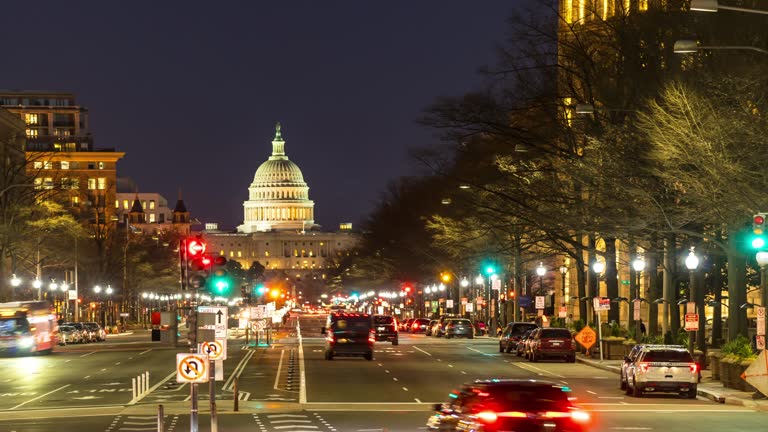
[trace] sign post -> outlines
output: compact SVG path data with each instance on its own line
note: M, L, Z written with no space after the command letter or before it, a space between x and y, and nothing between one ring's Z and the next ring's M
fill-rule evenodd
M765 350L765 338L766 330L765 321L765 317L766 307L755 307L757 317L756 324L756 348L759 350Z

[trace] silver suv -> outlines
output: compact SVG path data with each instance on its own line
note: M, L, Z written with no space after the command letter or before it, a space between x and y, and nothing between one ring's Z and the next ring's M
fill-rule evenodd
M644 392L670 392L679 393L692 399L696 398L699 366L693 359L689 352L683 348L674 346L660 346L645 346L641 348L634 362L628 365L626 373L627 379L626 393L640 398Z
M647 344L636 344L631 350L629 354L624 357L624 361L621 365L620 374L620 390L626 390L627 386L627 371L631 365L635 362L638 356L641 352L643 348L650 347L661 347L676 348L685 349L685 347L681 345L669 345Z

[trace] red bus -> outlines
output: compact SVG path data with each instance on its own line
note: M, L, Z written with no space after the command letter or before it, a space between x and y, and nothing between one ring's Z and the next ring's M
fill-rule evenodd
M0 303L0 353L17 355L44 354L50 354L57 343L57 324L55 314L49 302L45 301L19 301L21 302Z

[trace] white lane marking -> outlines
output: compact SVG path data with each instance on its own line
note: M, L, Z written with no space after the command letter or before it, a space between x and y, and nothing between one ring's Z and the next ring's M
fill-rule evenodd
M398 381L398 378L394 377L393 378L394 381Z
M128 402L128 405L133 405L135 404L164 384L172 378L177 376L177 371L172 372L162 380L148 390L147 392ZM175 390L179 390L187 385L184 383Z
M95 351L94 351L87 353L80 356L81 357L85 357L91 355L95 353Z
M437 359L438 362L442 362L442 359Z
M66 360L63 362L67 363L71 361L72 360Z
M107 370L107 369L108 368L104 368L99 371L103 372Z
M617 397L598 397L598 399L624 399L624 397L619 396Z
M279 390L278 387L281 369L282 367L284 354L285 350L281 350L278 367L277 369L275 381L273 389L274 388L275 390Z
M85 376L84 379L88 379L91 377L89 376Z
M277 423L310 423L313 421L308 419L307 420L291 419L287 419L285 420L270 420L270 423L274 424Z
M384 366L380 363L378 363L378 366L380 367Z
M415 401L418 403L421 403L420 399L416 398L415 397Z
M454 366L449 364L448 367L453 368Z
M300 319L297 318L296 323L296 327L297 335L299 342L299 359L300 381L300 389L299 404L307 404L307 388L306 383L305 364L304 360L303 339L301 334L300 325Z
M427 352L428 351L423 350L416 346L414 346L414 348L431 357L433 355Z
M404 387L402 387L403 390L407 392L409 391L408 388Z
M292 418L304 418L308 417L306 415L292 414L269 414L265 416L268 418L287 418L285 417Z
M589 393L595 395L598 393L588 390L587 389L587 393Z
M389 374L391 372L389 370L385 370L385 373Z
M144 351L139 353L139 355L144 355L142 354L147 353L151 351L152 351L151 347L150 349L148 349Z
M36 400L40 399L51 394L70 386L70 384L66 384L66 385L60 387L56 389L44 394L34 398L28 400L18 405L11 408L10 409L10 410L14 410Z
M239 377L248 362L255 353L255 350L249 350L243 357L228 378L223 387L224 390L232 390L233 386L234 379Z
M481 351L473 348L471 347L467 347L467 349L474 351L481 354L486 355L487 353Z
M468 372L462 371L461 372L461 373L466 375L467 373Z
M119 365L122 363L120 362L116 362L115 365Z
M539 372L544 374L548 374L555 377L564 379L568 377L566 377L546 370L529 364L527 363L522 363L518 362L513 364L521 368L526 369L530 371Z

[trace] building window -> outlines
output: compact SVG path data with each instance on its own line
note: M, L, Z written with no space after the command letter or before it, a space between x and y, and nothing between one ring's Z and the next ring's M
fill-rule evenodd
M66 177L62 177L61 180L61 188L64 189L70 189L71 179Z
M43 169L44 169L48 170L53 169L53 163L50 161L45 161L43 164Z
M57 128L55 131L55 135L59 137L66 137L71 135L71 131L70 129L62 128Z
M269 251L265 251L264 255L265 257L269 257L270 255Z
M44 179L43 184L44 189L53 189L54 185L53 178L49 177L48 177Z
M156 214L154 213L150 213L149 216L149 223L155 223L156 221Z
M98 187L99 190L106 190L107 188L107 179L102 177L97 179Z
M151 210L155 209L155 200L150 200L149 203L149 209Z
M230 255L229 253L230 258L233 258L234 256L234 251L230 251Z
M42 178L35 178L34 181L34 189L39 190L42 188Z
M123 201L123 208L126 210L130 209L129 208L129 200L125 199Z
M89 162L88 165L88 169L95 169L95 163L93 162Z
M103 162L98 162L98 169L103 170L105 167L105 163Z
M242 258L242 251L238 251L237 253L237 257L240 258Z
M78 206L80 202L79 197L80 196L72 196L71 199L71 205L74 206Z
M36 161L34 162L33 163L33 168L39 170L43 168L43 162L41 161Z
M26 113L25 116L25 121L27 125L35 125L39 124L39 119L38 114L34 113Z
M94 178L88 178L88 189L91 190L95 190L96 188L96 179Z
M69 189L79 189L79 178L70 178L69 181Z
M70 163L67 161L61 161L60 164L62 170L66 170L70 169Z

